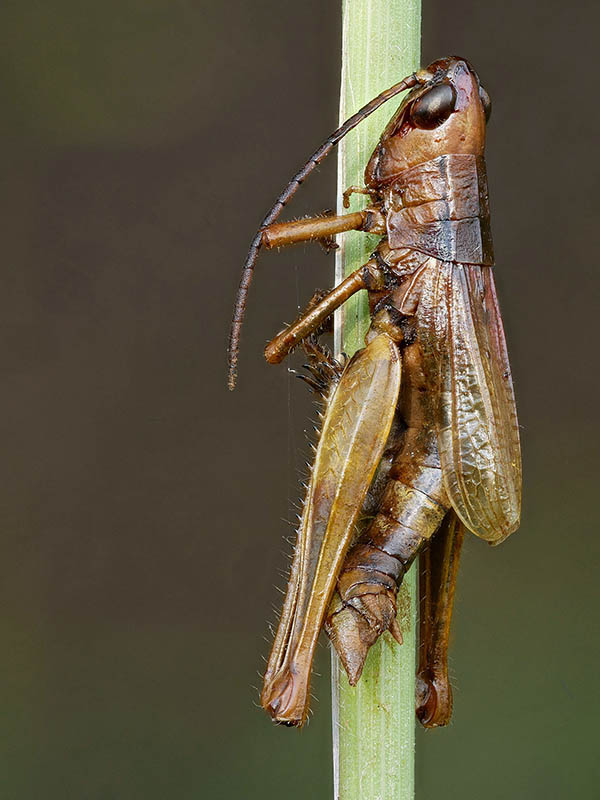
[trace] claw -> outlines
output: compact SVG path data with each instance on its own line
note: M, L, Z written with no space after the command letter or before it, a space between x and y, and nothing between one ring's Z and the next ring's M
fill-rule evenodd
M416 714L422 725L427 728L439 727L447 725L451 719L453 703L452 691L446 674L434 675L427 671L421 671L417 676L417 697Z
M261 696L261 703L270 715L275 723L293 727L300 727L305 723L308 716L309 676L307 670L287 667L283 667L273 678L267 677Z

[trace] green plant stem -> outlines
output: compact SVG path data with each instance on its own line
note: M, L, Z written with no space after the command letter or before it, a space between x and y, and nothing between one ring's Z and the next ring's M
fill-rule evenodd
M416 613L416 570L414 566L405 578L398 597L398 617L405 643L399 647L387 632L372 648L357 687L350 687L336 655L332 655L333 727L335 797L341 800L411 800L414 796ZM340 120L346 119L373 97L419 67L421 0L343 0L343 39ZM358 126L340 144L338 158L338 181L339 213L344 213L341 203L342 190L352 185L363 185L364 168L398 102L391 101ZM346 303L336 320L336 349L351 354L362 345L369 321L366 293L362 292ZM336 262L337 281L367 261L378 239L361 233L349 233L342 236ZM351 209L356 210L365 206L364 196L352 195Z

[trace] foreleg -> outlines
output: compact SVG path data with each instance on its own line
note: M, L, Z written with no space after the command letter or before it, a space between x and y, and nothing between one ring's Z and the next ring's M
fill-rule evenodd
M365 210L343 215L331 215L304 219L270 225L262 231L261 245L268 249L285 246L302 242L323 239L328 240L337 234L354 230L377 234L385 234L385 224L383 216L377 208L369 208Z

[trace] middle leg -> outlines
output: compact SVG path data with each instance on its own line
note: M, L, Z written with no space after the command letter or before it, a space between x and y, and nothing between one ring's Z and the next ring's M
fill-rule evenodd
M319 328L328 317L348 299L359 290L366 289L373 291L381 289L385 286L386 276L374 259L368 262L347 277L337 286L325 295L316 303L312 302L298 320L284 330L268 343L265 349L265 358L270 363L280 363L300 342Z

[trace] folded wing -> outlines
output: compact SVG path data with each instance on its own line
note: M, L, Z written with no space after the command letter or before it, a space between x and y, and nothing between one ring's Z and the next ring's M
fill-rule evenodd
M446 488L456 513L473 533L495 544L503 540L519 526L521 501L521 460L517 417L510 368L491 268L432 260L431 265L424 271L421 295L417 312L419 333L424 351L426 368L436 395L436 423L440 456Z

